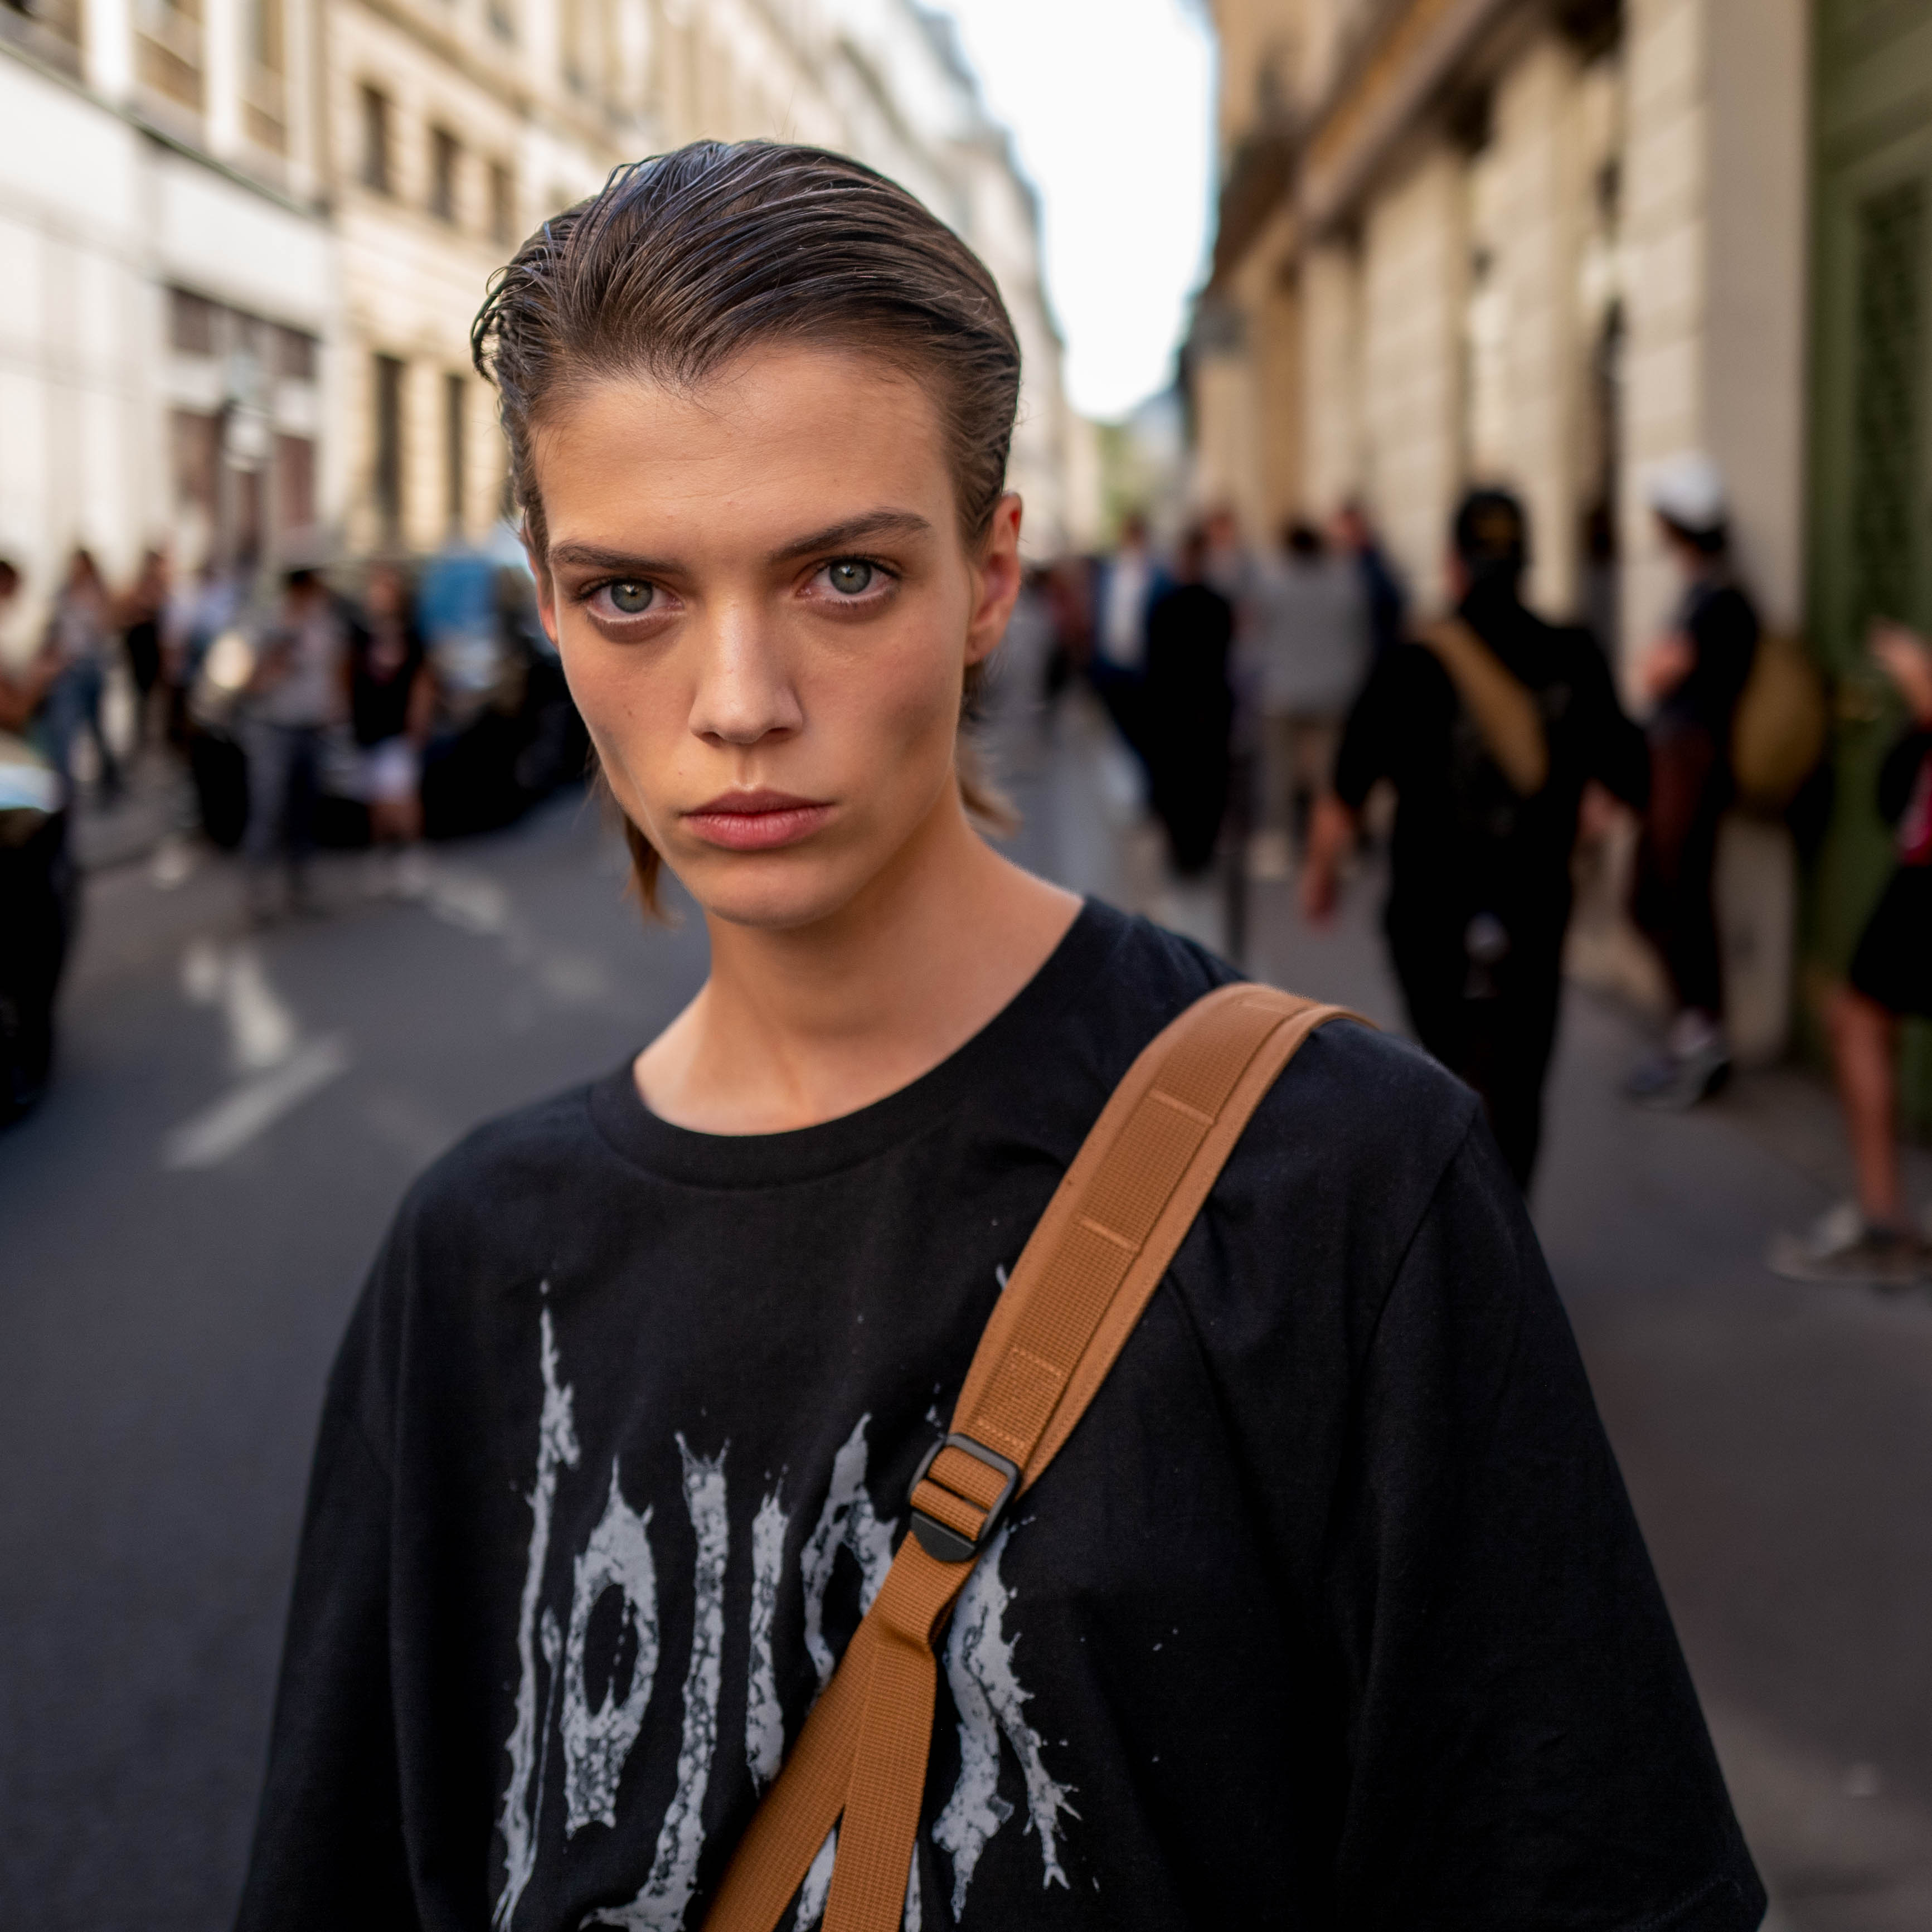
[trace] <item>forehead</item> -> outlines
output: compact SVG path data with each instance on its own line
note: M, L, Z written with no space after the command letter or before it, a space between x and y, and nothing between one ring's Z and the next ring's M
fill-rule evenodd
M760 545L795 528L800 516L820 526L890 501L922 512L936 528L952 516L952 494L938 408L924 385L883 358L854 350L790 346L747 354L698 386L670 386L640 375L617 374L574 387L548 409L532 440L532 452L550 543L652 536L656 542L693 535Z

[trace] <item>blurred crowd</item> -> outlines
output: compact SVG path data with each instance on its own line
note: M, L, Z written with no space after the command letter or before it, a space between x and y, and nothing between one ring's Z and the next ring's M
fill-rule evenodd
M1269 541L1247 541L1232 513L1218 511L1156 547L1144 518L1129 515L1110 554L1058 562L1040 584L1052 632L1046 699L1084 679L1132 755L1163 841L1178 919L1208 941L1238 946L1246 884L1295 880L1302 915L1325 922L1360 844L1386 848L1385 939L1415 1037L1480 1094L1505 1160L1527 1188L1541 1142L1543 1090L1555 1040L1578 842L1602 842L1623 819L1635 834L1627 913L1654 953L1672 1006L1655 1048L1628 1073L1629 1099L1658 1110L1694 1108L1723 1088L1732 1069L1714 880L1720 825L1732 810L1795 814L1827 783L1824 693L1796 644L1766 631L1732 560L1726 481L1705 458L1662 465L1645 479L1647 501L1681 580L1673 620L1638 656L1622 690L1598 636L1540 619L1522 601L1532 537L1523 506L1506 490L1471 491L1448 531L1449 613L1420 622L1364 508L1348 504L1324 527L1296 520ZM1910 720L1886 765L1878 805L1897 830L1898 871L1825 1015L1858 1180L1858 1198L1772 1246L1771 1264L1789 1276L1900 1284L1932 1274L1932 1256L1900 1192L1894 1052L1901 1018L1932 1012L1932 646L1895 624L1879 624L1871 643Z
M276 574L212 564L177 577L164 550L150 549L128 584L110 584L87 549L73 552L38 640L24 661L0 670L0 1123L26 1109L44 1086L52 1053L52 1005L78 908L71 837L76 806L113 812L132 785L192 797L194 828L212 846L241 855L250 918L258 924L317 909L310 862L319 846L367 848L365 880L373 891L412 895L424 886L420 841L500 826L586 768L586 743L554 650L542 632L520 547L508 533L488 549L452 547L422 564L381 557L354 568L328 568L322 557L287 556ZM18 569L0 559L0 626L23 588ZM132 729L110 728L107 694L116 685L132 699Z

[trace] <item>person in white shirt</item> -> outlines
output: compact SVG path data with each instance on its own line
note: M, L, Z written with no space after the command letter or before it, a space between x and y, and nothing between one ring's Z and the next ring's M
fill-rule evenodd
M1252 596L1254 628L1250 644L1262 728L1263 806L1261 824L1250 850L1250 872L1260 880L1284 879L1315 806L1329 794L1342 724L1367 670L1370 642L1369 609L1359 572L1351 559L1330 553L1313 525L1298 520L1285 530L1282 550L1254 572Z

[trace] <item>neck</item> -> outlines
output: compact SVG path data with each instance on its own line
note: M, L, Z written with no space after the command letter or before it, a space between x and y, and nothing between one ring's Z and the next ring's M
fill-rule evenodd
M772 1132L813 1125L869 1105L915 1080L966 1043L1023 988L1058 944L1079 909L1077 898L1029 874L992 850L968 822L952 788L886 868L843 908L807 926L784 931L750 927L706 916L712 950L711 976L690 1007L638 1058L637 1079L648 1106L674 1124L715 1133Z

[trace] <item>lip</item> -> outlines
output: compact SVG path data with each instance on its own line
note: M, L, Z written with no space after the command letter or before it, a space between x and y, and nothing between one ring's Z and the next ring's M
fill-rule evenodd
M765 788L723 793L684 815L684 824L702 842L724 849L742 851L768 851L795 844L811 836L826 822L833 808L830 804Z

